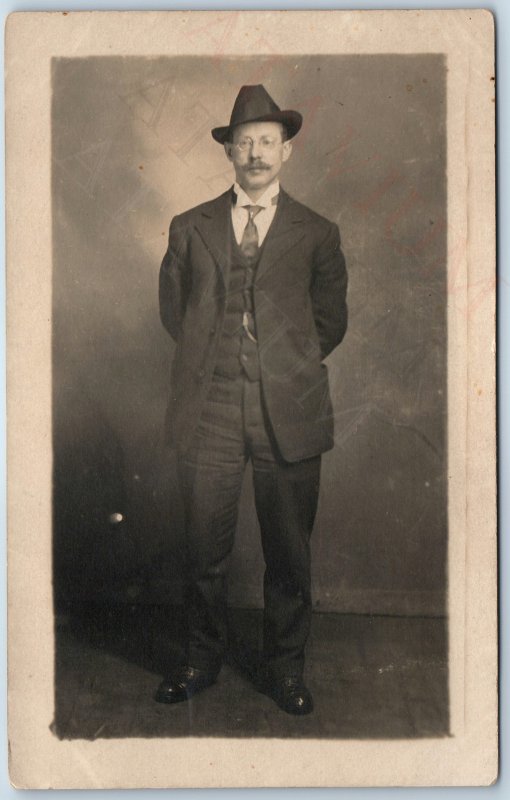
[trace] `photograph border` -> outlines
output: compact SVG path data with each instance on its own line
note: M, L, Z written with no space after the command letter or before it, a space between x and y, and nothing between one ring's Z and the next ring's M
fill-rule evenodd
M51 275L50 163L47 154L49 130L49 60L53 54L100 52L140 55L141 42L152 52L163 45L184 54L191 41L181 33L191 23L202 24L231 12L175 12L101 12L77 14L14 14L7 23L7 246L9 426L9 644L11 779L19 786L66 788L201 786L466 785L491 782L497 773L497 695L495 397L495 286L494 83L493 18L487 11L440 11L436 12L247 12L237 19L247 35L242 53L261 44L249 36L254 18L267 36L275 51L296 52L305 40L314 53L338 45L356 52L373 47L376 53L405 41L405 49L442 43L449 58L448 105L448 203L449 275L456 269L455 290L449 297L449 365L450 588L450 667L452 738L421 742L356 742L278 742L279 764L274 763L275 742L252 742L247 757L233 751L247 743L205 739L194 743L193 756L183 749L179 774L165 772L165 758L176 741L149 743L152 758L148 760L143 741L56 742L45 725L52 699L47 690L52 686L51 551L51 505L47 491L52 468L48 438L51 395L49 383ZM35 652L44 654L37 687L30 681L29 670ZM216 38L198 36L200 52L215 52ZM16 57L31 44L30 64ZM30 487L22 480L29 462L33 473ZM31 744L36 730L40 744L36 754ZM271 23L285 13L285 28ZM40 255L34 276L34 245ZM39 334L27 343L26 330ZM198 761L213 767L195 770ZM31 592L24 590L30 577Z

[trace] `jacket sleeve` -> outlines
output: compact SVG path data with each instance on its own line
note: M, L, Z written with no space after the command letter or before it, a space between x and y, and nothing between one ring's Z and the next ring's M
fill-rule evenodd
M188 262L188 246L186 228L180 216L175 216L170 225L168 247L162 262L159 277L159 304L161 321L168 332L174 340L178 340L182 327L190 287L191 273Z
M311 290L313 313L320 343L322 359L326 357L342 340L346 332L348 316L346 300L347 284L347 275L345 259L341 249L339 228L336 224L331 223L331 227L319 246L316 252Z

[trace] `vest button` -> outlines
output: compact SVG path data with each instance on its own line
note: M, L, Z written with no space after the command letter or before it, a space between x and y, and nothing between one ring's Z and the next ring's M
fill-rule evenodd
M214 335L216 331L216 328L215 327L211 327L209 331L210 335Z
M200 380L204 378L205 374L205 371L202 369L198 371L198 377Z
M248 356L246 354L242 354L241 358L242 358L243 361L247 361L248 360Z

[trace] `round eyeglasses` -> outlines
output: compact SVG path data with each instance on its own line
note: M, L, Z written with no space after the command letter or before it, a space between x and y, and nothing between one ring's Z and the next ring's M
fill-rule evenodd
M258 140L258 144L262 150L274 150L277 145L282 144L282 142L272 137L263 136ZM256 142L250 137L243 137L233 144L238 151L244 152L252 148Z

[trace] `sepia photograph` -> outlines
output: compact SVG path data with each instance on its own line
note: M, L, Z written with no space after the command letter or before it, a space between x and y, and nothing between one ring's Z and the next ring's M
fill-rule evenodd
M41 186L50 223L45 278L30 285L33 299L47 310L46 345L33 362L46 363L45 428L48 548L44 557L45 626L50 661L47 730L52 748L130 746L130 742L194 742L212 754L224 740L248 747L353 746L455 747L466 732L465 658L466 506L469 491L469 417L462 399L470 357L466 329L493 324L494 284L484 275L466 304L464 264L471 261L464 225L466 186L452 156L451 89L453 62L446 45L433 51L420 45L395 48L395 29L385 48L314 46L331 12L293 14L295 36L306 18L315 37L308 48L289 47L289 38L268 35L275 12L124 14L126 50L111 48L107 35L87 53L54 46L47 56L47 166ZM61 787L240 785L231 779L169 774L168 779L106 778L98 765L98 778L62 782ZM139 20L162 17L185 47L138 53L128 46ZM241 770L243 785L309 785L324 785L324 778L301 760L296 771ZM10 34L21 37L26 16L55 18L53 33L68 23L61 15L16 15ZM494 510L488 446L485 508L490 533ZM261 24L246 50L239 45L250 21ZM489 62L492 43L484 12L479 12ZM490 403L495 389L475 384L480 402ZM497 638L488 609L489 660ZM493 407L484 417L490 443ZM495 594L494 565L485 574ZM333 18L341 34L343 11Z
M445 603L447 584L446 446L445 61L441 55L230 59L55 59L52 65L54 576L57 635L56 733L61 736L210 734L316 736L427 736L448 733L447 649ZM169 704L193 699L193 720L187 708L163 708L152 699L160 674L155 700Z

